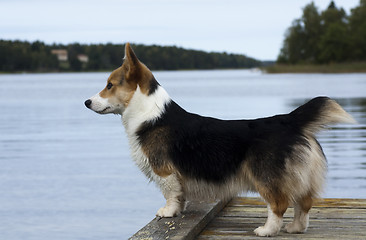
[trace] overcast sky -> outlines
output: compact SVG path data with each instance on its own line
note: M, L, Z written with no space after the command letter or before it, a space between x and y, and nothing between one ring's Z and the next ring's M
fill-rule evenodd
M301 16L303 7L312 0L149 0L8 0L0 0L0 39L12 40L16 39L32 41L39 40L49 43L69 43L73 42L88 43L123 43L127 42L147 44L170 45L193 49L244 54L262 60L275 60L281 48L285 32L293 20ZM358 0L335 0L336 5L343 8L349 13L350 9L360 4ZM315 5L321 10L325 9L329 4L331 0L314 0Z

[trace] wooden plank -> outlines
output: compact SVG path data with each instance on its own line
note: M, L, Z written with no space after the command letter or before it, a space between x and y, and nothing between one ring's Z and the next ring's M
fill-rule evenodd
M305 234L291 234L287 233L282 229L278 236L273 237L277 239L366 239L366 199L320 199L315 202L314 207L310 212L310 224L308 230ZM204 240L208 239L212 240L237 239L264 239L256 236L253 231L255 228L264 224L267 216L267 211L265 203L258 198L234 198L206 227L197 238L199 240ZM284 217L284 225L292 221L293 213L293 208L289 208Z
M289 234L284 232L280 232L277 236L269 239L289 239L293 240L304 239L333 239L346 240L350 239L355 240L365 240L365 236L359 234L355 231L354 235L340 231L341 232L336 232L324 233L323 231L310 233L309 231L304 234ZM261 237L255 236L254 233L251 233L243 231L239 231L235 232L213 232L209 235L201 235L196 238L198 240L229 240L227 239L234 240L239 239L243 240L250 239L268 239Z
M326 199L316 199L314 203L314 207L325 207L330 208L328 207L341 208L366 208L366 203L365 199L345 199L330 198ZM237 197L230 201L227 206L249 206L247 207L256 206L266 206L265 202L259 198L255 198Z
M348 222L340 221L330 222L325 225L323 221L310 224L308 231L304 234L289 234L282 230L277 238L284 239L284 238L289 239L321 239L325 238L332 239L365 239L365 220L362 223L354 221ZM209 224L206 228L200 235L198 239L235 239L238 237L244 239L251 239L256 237L253 231L255 228L263 224L257 224L249 223L251 224L222 225L213 225Z
M180 216L173 218L155 219L130 238L133 240L137 239L153 240L176 239L174 240L187 239L211 240L238 239L264 239L256 236L253 231L256 227L261 226L265 223L267 216L267 210L266 205L260 198L243 198L235 198L226 205L222 202L217 202L208 204L203 202L195 203L189 203L185 212ZM314 205L310 212L310 225L306 234L291 234L287 233L283 230L274 238L281 239L366 239L366 200L362 199L317 199ZM292 221L293 215L293 209L291 206L284 215L284 225Z
M359 208L366 209L366 200L364 199L342 199L330 198L328 199L317 199L314 204L314 207L322 207L331 208L329 207L338 208L356 208L361 209Z
M262 225L266 222L258 219L248 218L215 218L204 230L222 229L231 230L243 228L246 229L250 229L254 230L257 227ZM315 219L310 222L310 226L313 228L323 228L325 225L329 228L335 228L340 229L352 227L362 227L362 228L366 226L366 219L359 220L355 220L349 219L351 220L344 221L344 219L332 219L327 221ZM291 222L291 219L284 220L284 224Z
M310 211L310 218L340 218L347 219L345 218L358 219L366 219L366 209L353 209L349 208L345 209L329 208L312 208ZM267 209L264 207L258 208L250 207L252 208L240 207L225 207L217 216L224 217L222 216L229 217L240 217L267 218ZM286 217L292 218L293 214L293 208L289 208L284 215L285 219Z
M359 227L349 228L350 229L343 228L339 229L335 228L309 228L307 232L303 234L291 234L287 233L283 230L274 238L284 239L282 238L293 239L324 239L322 238L331 239L365 239L364 228L357 226ZM197 239L221 239L232 239L236 237L240 237L243 239L249 239L254 238L261 239L254 234L253 230L249 230L244 228L238 229L213 229L209 228L200 234Z
M170 218L156 218L154 219L130 238L130 240L163 240L167 239L172 240L189 240L194 239L215 216L226 204L225 202L221 201L217 201L212 203L198 202L188 202L186 209L182 214L176 217Z

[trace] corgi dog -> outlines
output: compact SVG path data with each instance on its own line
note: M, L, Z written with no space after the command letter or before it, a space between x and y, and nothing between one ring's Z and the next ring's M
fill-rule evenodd
M146 176L157 184L166 200L166 205L158 210L157 217L173 217L184 211L186 200L229 199L240 193L250 191L258 192L268 206L268 217L265 224L255 229L255 234L259 236L274 236L278 234L283 224L283 215L291 203L294 207L294 220L285 226L285 230L290 233L302 233L306 231L309 223L309 212L313 203L313 199L319 196L325 181L327 166L326 157L314 134L329 124L344 123L355 123L354 119L333 100L326 97L316 97L288 114L251 120L223 120L198 115L186 111L173 101L148 68L137 58L128 42L125 46L125 56L122 66L113 71L109 77L105 89L84 102L86 107L100 114L112 113L121 115L128 138L133 160Z

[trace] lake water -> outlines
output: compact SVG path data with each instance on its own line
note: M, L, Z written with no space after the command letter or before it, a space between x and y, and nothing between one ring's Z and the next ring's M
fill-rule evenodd
M84 101L104 87L109 73L66 73L64 74L26 74L0 75L0 233L1 239L13 240L18 239L51 240L86 239L126 239L152 219L159 207L163 206L165 200L154 184L150 184L130 159L126 136L119 117L114 115L99 115L85 108ZM176 102L189 111L225 119L255 118L288 112L315 96L326 95L335 99L359 122L355 125L338 125L318 135L329 162L329 172L324 197L366 198L366 74L287 74L269 75L247 70L217 70L215 71L188 71L154 72L155 76Z

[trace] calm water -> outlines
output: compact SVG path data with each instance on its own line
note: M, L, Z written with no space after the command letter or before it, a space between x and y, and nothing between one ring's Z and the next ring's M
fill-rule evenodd
M82 239L126 239L153 218L158 208L164 204L164 200L154 184L149 184L131 160L123 127L118 116L110 115L101 116L85 108L83 102L104 87L108 73L83 73L79 74L36 74L0 75L0 239L14 240L19 239L55 240ZM318 136L328 158L329 166L328 182L324 197L366 198L366 74L291 74L269 75L243 70L228 70L226 71L200 71L156 72L155 76L170 94L172 98L187 110L224 119L254 118L289 112L310 98L320 95L327 95L337 100L359 122L355 125L338 125Z

